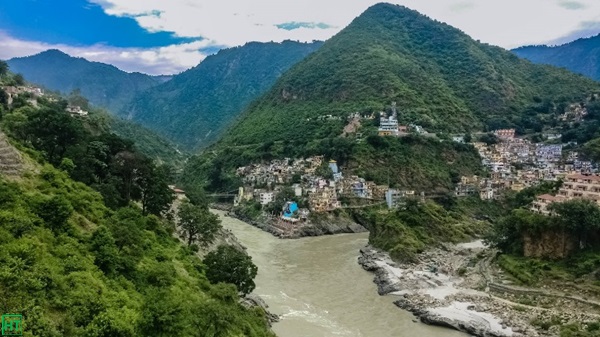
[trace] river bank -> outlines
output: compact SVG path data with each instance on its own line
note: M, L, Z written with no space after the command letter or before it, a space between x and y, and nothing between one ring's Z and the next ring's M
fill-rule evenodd
M568 298L556 299L549 305L542 305L545 294L541 290L520 288L505 284L496 284L490 272L492 262L497 252L487 248L479 241L467 244L452 245L448 244L430 250L421 254L417 263L409 264L395 263L387 254L370 247L362 248L359 263L365 270L375 273L375 281L380 295L392 294L402 296L394 302L399 308L410 311L424 323L433 325L442 326L484 337L531 336L559 336L558 327L548 328L547 322L559 322L564 325L595 321L599 318L580 302L576 307ZM524 302L523 294L534 294Z
M368 230L348 217L325 214L307 221L303 222L292 223L284 221L277 217L269 216L264 216L259 220L251 219L237 212L233 207L227 210L227 216L234 218L249 224L275 236L282 239L296 239L306 237L312 237L328 235L342 234L363 233L368 232Z

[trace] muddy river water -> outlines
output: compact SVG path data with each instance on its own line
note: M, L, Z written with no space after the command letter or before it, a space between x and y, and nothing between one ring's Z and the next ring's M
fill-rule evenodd
M412 315L395 307L393 303L394 296L378 296L372 274L364 271L357 263L360 248L366 245L368 240L368 233L305 238L296 240L282 240L236 219L223 216L223 212L218 212L222 217L224 227L232 231L248 250L259 270L254 293L262 297L267 302L270 311L281 316L281 321L274 324L273 329L279 337L332 337L337 336L360 337L458 337L467 335L451 330L415 323Z

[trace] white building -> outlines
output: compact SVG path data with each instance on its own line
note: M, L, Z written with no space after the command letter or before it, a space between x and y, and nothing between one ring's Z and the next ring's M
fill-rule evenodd
M263 192L265 193L260 193L259 197L259 201L261 205L266 205L272 202L274 197L274 193L272 192Z

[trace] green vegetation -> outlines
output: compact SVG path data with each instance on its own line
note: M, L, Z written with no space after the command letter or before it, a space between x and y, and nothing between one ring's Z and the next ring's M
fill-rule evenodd
M270 141L316 139L331 133L340 134L342 125L326 120L317 120L319 116L329 115L345 117L352 112L378 112L395 100L399 108L401 123L417 123L431 131L458 132L509 127L517 127L523 130L534 128L543 117L553 112L553 107L563 102L579 101L600 88L597 83L567 71L547 66L534 65L501 48L479 43L457 29L433 20L406 8L389 4L379 4L370 8L338 34L326 42L320 49L286 72L270 91L252 105L222 141L228 145L256 144Z
M123 139L111 133L105 114L91 112L87 118L76 118L65 112L67 101L52 102L41 99L37 109L22 101L15 101L8 112L3 115L1 121L8 133L23 144L37 150L36 154L42 162L47 162L68 171L72 178L93 187L102 194L107 205L112 208L127 206L132 201L140 202L144 213L161 215L168 209L173 197L167 184L172 180L170 167L155 165L151 159L138 152L132 142Z
M589 323L584 326L580 324L562 325L560 328L560 337L600 337L600 322L595 322L593 323Z
M253 100L269 89L278 77L296 63L320 47L321 42L303 43L286 41L282 43L249 43L244 46L221 50L215 55L209 56L197 66L175 76L169 81L135 96L131 104L118 112L123 115L162 134L190 150L213 143L248 105Z
M595 80L600 81L600 67L596 61L600 55L600 35L587 38L583 38L558 46L525 46L513 50L514 53L535 63L547 64L566 68L576 73L579 73Z
M255 287L254 279L257 273L257 268L252 262L251 257L231 246L221 245L215 251L209 252L203 261L207 268L206 277L213 283L218 283L222 282L236 285L238 291L244 294L249 294Z
M65 173L46 165L39 174L30 174L16 183L0 179L0 209L1 237L0 262L4 266L0 276L0 289L4 311L24 314L25 332L29 336L197 336L199 331L215 336L271 336L267 329L262 309L245 310L238 302L237 290L231 285L211 285L204 273L205 267L192 252L179 244L168 224L153 216L144 216L138 208L122 208L114 212L104 206L101 195L81 183L73 182ZM240 291L248 290L246 281Z
M369 225L370 234L369 241L375 247L388 251L393 259L406 262L414 261L417 255L428 248L441 242L463 242L479 235L485 230L485 225L464 215L460 207L452 208L448 210L432 201L421 203L416 200L408 199L404 207L392 213L386 209L371 209L366 211L358 212L360 217Z
M185 152L179 150L175 144L152 131L132 122L120 119L116 117L110 117L110 128L113 133L124 139L135 140L135 146L137 150L159 163L175 167L182 167L187 155Z
M180 219L179 223L183 230L187 233L188 239L188 245L192 245L192 243L197 242L202 246L205 247L213 243L218 232L221 227L218 216L210 212L207 207L197 206L185 201L180 207L178 215Z
M372 136L378 138L377 142L358 142L354 139L340 137L301 142L291 142L287 141L235 147L218 147L201 155L190 158L182 175L182 180L186 186L203 186L212 191L227 191L236 190L241 183L234 170L249 163L280 158L310 157L316 155L324 155L327 161L333 159L343 166L344 174L349 175L355 174L374 181L378 184L389 184L394 187L401 187L440 192L447 192L461 175L482 174L481 160L477 152L472 146L415 136L400 138ZM330 172L327 166L323 172Z
M94 105L106 108L113 112L120 111L136 94L161 83L162 79L139 73L126 73L111 65L95 62L90 62L82 58L75 58L56 50L49 50L39 54L27 57L10 59L8 64L13 72L22 73L29 81L43 86L51 90L58 91L64 94L80 89L82 95L88 98Z
M166 184L171 180L167 168L154 165L151 160L135 151L132 144L108 132L102 116L91 114L86 118L71 117L64 112L65 101L53 103L41 99L39 110L19 99L10 108L3 104L2 126L25 157L25 173L8 181L0 176L0 263L3 267L0 277L0 294L3 311L23 314L26 336L235 336L275 336L269 331L263 308L246 309L239 302L239 293L248 293L257 270L248 257L244 259L231 253L216 260L200 261L191 248L184 246L175 238L172 223L160 217L171 204L172 195ZM221 263L231 271L242 266L247 272L240 278L217 280L212 276ZM210 271L213 282L206 276Z
M535 200L537 196L545 194L550 194L555 195L562 186L563 182L562 179L554 182L550 181L545 181L535 186L529 187L522 190L516 193L509 193L505 199L508 209L516 209L529 206Z
M600 231L600 207L593 201L576 199L563 202L550 204L549 209L554 214L550 216L534 213L526 209L515 209L507 216L501 219L495 224L494 229L488 238L490 242L506 253L523 254L524 244L524 234L542 240L550 239L543 237L549 235L556 236L555 240L546 243L554 246L550 252L531 254L548 257L565 257L574 252L584 252L590 250L597 251L600 247L600 243L597 238ZM531 245L536 246L535 242Z

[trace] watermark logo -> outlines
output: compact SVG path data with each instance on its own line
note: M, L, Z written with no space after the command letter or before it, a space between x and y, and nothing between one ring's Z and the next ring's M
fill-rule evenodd
M21 314L4 314L1 318L1 328L2 336L23 336L23 318Z

